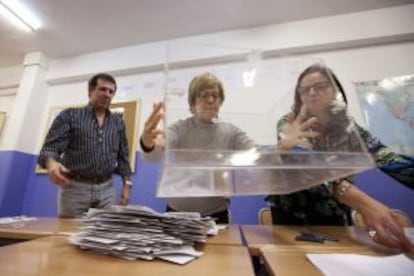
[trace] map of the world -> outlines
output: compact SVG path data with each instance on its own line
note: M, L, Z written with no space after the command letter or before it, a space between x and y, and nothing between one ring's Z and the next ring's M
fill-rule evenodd
M368 129L372 134L381 139L383 143L391 147L396 151L405 154L414 155L414 75L382 79L378 81L362 82L354 83L356 91L360 101L362 110Z

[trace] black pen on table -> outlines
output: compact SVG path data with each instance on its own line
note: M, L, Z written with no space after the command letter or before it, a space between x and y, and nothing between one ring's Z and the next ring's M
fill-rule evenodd
M323 234L319 234L307 232L302 232L296 237L300 237L304 239L301 240L304 240L309 239L309 241L315 241L319 242L322 241L322 242L326 240L327 241L339 242L339 240L337 237ZM313 239L315 240L312 240Z

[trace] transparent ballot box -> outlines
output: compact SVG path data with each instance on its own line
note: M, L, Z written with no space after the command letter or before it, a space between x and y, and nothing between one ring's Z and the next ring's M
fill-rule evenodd
M374 163L363 142L353 119L349 116L344 99L330 73L321 75L316 74L303 78L300 86L295 85L302 71L315 63L324 68L320 59L263 59L260 51L254 50L227 56L226 62L175 69L172 61L166 75L166 87L164 103L164 140L158 142L163 143L162 160L157 196L162 197L196 197L267 194L287 194L315 186L324 182L352 175L372 167ZM287 124L280 121L298 105L298 101L306 104L306 108L300 108ZM296 140L300 142L286 147L278 147L278 143ZM303 137L295 135L294 124L299 127ZM174 51L170 51L169 56L173 61ZM225 50L217 51L222 55Z

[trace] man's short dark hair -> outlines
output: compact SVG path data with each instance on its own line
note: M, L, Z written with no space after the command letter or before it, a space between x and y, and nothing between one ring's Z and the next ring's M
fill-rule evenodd
M117 85L115 79L112 75L105 73L99 73L90 78L90 79L88 83L88 91L92 91L97 85L99 79L100 79L113 83L115 87L115 92L117 89Z

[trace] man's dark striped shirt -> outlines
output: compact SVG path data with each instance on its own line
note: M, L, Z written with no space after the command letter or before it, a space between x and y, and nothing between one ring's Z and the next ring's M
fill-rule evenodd
M107 111L103 125L99 127L94 111L90 105L80 108L71 108L63 110L55 119L49 131L39 157L38 164L44 168L47 158L50 157L60 162L69 169L71 174L83 177L106 177L114 173L120 174L122 176L129 176L131 173L128 157L128 145L126 136L125 125L122 118Z

